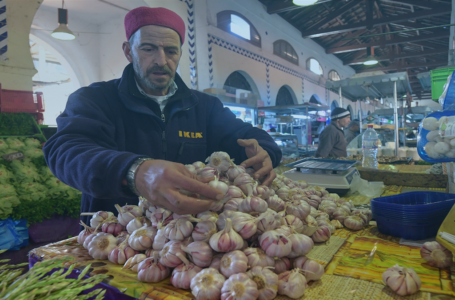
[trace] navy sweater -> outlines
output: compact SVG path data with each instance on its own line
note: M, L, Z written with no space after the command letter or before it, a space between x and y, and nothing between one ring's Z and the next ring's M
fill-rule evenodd
M148 157L188 164L198 161L204 161L214 151L225 151L239 164L247 158L244 149L237 144L237 139L256 139L263 148L268 152L275 168L279 163L282 155L280 150L273 140L266 132L240 120L216 98L188 88L177 74L175 78L178 88L176 94L171 97L162 114L157 103L141 94L136 86L132 64L125 68L122 78L106 82L99 82L83 88L70 95L64 112L57 118L58 130L46 143L43 149L46 161L54 175L68 185L83 192L81 208L81 212L95 212L100 210L115 211L114 205L137 204L139 199L122 183L131 164L140 157Z

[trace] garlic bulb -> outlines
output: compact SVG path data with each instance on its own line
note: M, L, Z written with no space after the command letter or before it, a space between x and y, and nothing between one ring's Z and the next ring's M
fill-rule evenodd
M212 178L219 175L219 174L218 170L212 167L208 166L198 170L198 176L202 178Z
M95 228L105 220L115 218L113 213L112 212L102 211L97 211L92 217L90 221L90 226L93 228Z
M294 231L298 233L302 233L304 228L303 222L297 217L293 215L286 215L285 217L281 219L281 224L284 225L291 227Z
M246 213L239 212L235 212L237 213L232 214L231 218L233 226L232 226L235 231L244 239L247 239L251 237L256 233L257 229L257 225L258 219Z
M213 256L212 261L209 267L209 268L213 268L219 271L220 271L221 260L224 255L224 253L220 253Z
M147 218L151 221L152 225L156 227L158 224L167 225L173 218L173 214L171 211L161 207L155 206L150 206L146 212L146 214Z
M266 201L268 205L268 208L273 210L277 212L284 210L285 206L285 202L280 198L276 195L269 197Z
M165 234L166 238L171 239L169 240L181 241L190 236L193 230L193 225L191 221L197 221L199 220L191 217L186 217L188 218L181 218L176 220L172 220L165 228Z
M332 225L331 224L329 220L318 220L317 222L318 226L325 226L329 228L332 235L335 232L336 228Z
M304 273L305 277L307 281L314 281L318 280L322 277L324 273L324 267L314 260L308 258L304 256L302 256L297 258L293 261L293 265L295 269L296 268L301 269Z
M282 257L287 256L291 253L292 249L292 243L289 238L280 233L275 230L264 232L259 239L260 247L265 251L268 256L273 257Z
M244 242L241 236L232 229L232 224L231 219L227 218L225 222L226 224L225 228L221 231L216 233L210 238L209 242L212 249L218 252L228 252L241 249L243 246Z
M243 173L241 174L235 178L234 183L235 186L239 187L246 196L252 196L255 182L252 177L248 174L247 173Z
M144 216L139 216L141 217L137 217L132 220L127 224L126 229L127 230L129 234L131 234L136 230L144 226L144 225L151 226L151 222Z
M260 266L252 267L251 270L247 272L248 277L256 283L258 288L259 295L258 300L270 300L275 298L277 294L278 288L278 275L273 272L268 268L264 268Z
M314 218L316 218L318 215L318 210L316 208L312 207L311 206L311 210L310 215Z
M170 272L170 268L165 266L160 263L157 256L153 257L147 258L140 263L138 267L138 280L142 282L150 282L154 283L159 282L163 280L169 276Z
M344 227L340 221L338 220L332 220L331 219L330 224L333 226L337 229L342 229Z
M210 221L202 221L198 223L197 223L192 233L192 238L193 236L194 241L200 241L207 242L209 241L211 236L217 232L216 224L214 222Z
M330 228L324 225L320 225L322 226L318 226L317 230L311 235L311 239L312 238L314 242L324 242L329 240L331 236L331 233Z
M98 231L95 229L96 230L92 233L86 236L85 241L84 239L83 247L86 249L88 249L89 245L93 238L97 235Z
M155 250L151 248L145 251L145 254L147 258L150 257L155 257L156 254L159 260L160 257L160 252L162 251Z
M231 276L226 280L222 288L221 300L232 300L236 299L247 300L253 300L259 298L259 292L256 283L248 277L248 275L244 273L240 273Z
M170 241L166 236L164 231L164 227L158 226L158 229L155 237L153 241L152 248L159 251L163 249L165 244L169 242Z
M224 204L223 211L238 211L239 206L240 204L243 200L243 198L233 198L229 200Z
M196 241L191 243L186 246L182 244L182 250L188 254L190 259L196 266L201 267L201 268L210 266L212 259L214 254L213 251L207 242L200 241Z
M121 232L116 236L117 240L117 245L121 244L123 242L129 238L129 235L127 231L123 231Z
M427 242L423 244L420 250L421 257L430 265L434 267L441 268L449 268L451 264L453 257L452 253L447 249L437 242L433 241L434 242Z
M139 196L139 201L138 205L142 210L144 216L148 208L152 205L148 200L141 196Z
M217 169L220 173L225 172L229 169L230 166L234 165L230 158L229 154L228 153L219 151L220 152L215 152L211 154L211 156L207 158L206 162L212 167Z
M259 248L255 248L249 247L251 248L247 248L243 251L246 256L248 260L248 267L250 268L258 266L261 267L274 267L275 265L275 260L265 254L264 250L263 250Z
M226 174L228 178L230 181L234 181L239 175L246 172L244 167L236 165L231 165L226 172Z
M109 233L115 236L116 236L121 233L120 232L124 231L125 227L122 225L117 221L108 221L108 220L104 222L101 228L102 230L102 232Z
M304 255L308 254L313 248L314 244L313 240L309 237L305 235L297 233L296 233L289 235L289 238L292 244L292 251L288 255L289 258L293 258Z
M281 257L283 258L279 258L275 259L275 264L274 271L276 274L280 274L291 269L291 264L290 260L286 257Z
M267 186L261 185L257 187L257 196L265 200L267 200L270 196L270 190Z
M229 218L231 218L232 221L232 216L237 213L239 212L235 211L225 211L220 214L218 219L216 223L218 230L221 230L225 228L226 219Z
M186 164L185 166L193 175L197 175L197 170L195 166L191 164Z
M177 288L184 289L189 289L190 287L192 278L196 276L202 269L187 260L184 255L178 253L179 258L184 262L174 269L171 276L170 281L173 286Z
M333 219L338 220L342 223L344 222L345 218L347 218L350 214L349 212L342 208L339 207L333 212L332 217Z
M147 249L152 247L154 239L156 235L157 231L156 229L152 227L147 227L146 225L141 228L137 230L132 233L128 240L129 245L135 250L139 251L143 251Z
M234 250L236 251L229 252L224 255L221 260L220 267L220 272L227 278L234 274L243 273L247 272L248 266L248 259L244 253L239 250Z
M226 195L228 191L229 188L227 184L221 181L216 177L214 177L216 178L208 183L209 186L218 190L223 194L221 195ZM228 200L227 198L226 201Z
M123 269L130 269L135 272L137 273L137 270L140 262L141 262L147 258L146 255L142 254L136 254L136 255L128 259L122 268Z
M111 234L102 232L95 235L91 240L88 246L89 255L96 259L106 260L109 254L117 245L117 239Z
M138 217L142 216L142 212L143 213L141 208L135 205L126 205L122 207L121 208L118 204L114 204L118 212L118 219L119 223L125 226L133 219L136 217Z
M410 295L416 293L420 288L422 284L420 279L413 269L414 268L407 268L398 266L400 265L396 265L387 269L382 275L383 282L399 295L402 296Z
M287 202L286 211L287 214L291 214L301 219L305 219L310 213L311 211L310 206L307 202L300 200L295 200L288 203Z
M359 216L355 215L357 216L349 216L345 218L344 222L344 226L345 226L350 229L354 230L358 230L362 229L365 224L363 219Z
M139 252L134 250L128 245L127 240L126 238L125 241L121 243L121 244L117 246L109 253L108 257L109 261L113 262L115 264L119 264L124 265L126 261L130 258L134 257L137 254L139 254Z
M165 266L170 268L174 268L179 265L183 263L183 262L179 257L177 254L185 255L184 251L181 249L182 245L181 242L177 241L171 241L167 243L166 243L163 248L160 252L159 257L160 255L159 261L161 264Z
M79 234L77 238L77 242L81 245L85 244L84 243L84 242L88 236L94 233L95 229L93 228L88 227L84 222L80 221L80 225L84 227L84 228Z
M334 213L337 208L337 206L333 201L329 201L329 202L323 204L322 202L318 208L319 210L326 213L330 216ZM325 199L324 201L326 201Z
M283 200L285 200L285 201L289 199L290 195L289 196L290 191L289 187L285 186L283 186L277 190L276 191L276 195Z
M190 287L193 294L197 300L202 300L221 299L221 290L226 280L224 276L219 273L216 269L212 268L204 269L195 275L191 281Z
M267 211L261 214L257 219L257 228L259 233L261 234L267 231L276 229L281 226L281 221L282 219L280 215L274 211L270 209L267 209Z
M207 212L204 212L197 214L197 219L201 220L202 221L211 221L215 224L218 219L218 214L214 212L209 211L205 211Z
M292 228L288 226L284 225L281 226L274 231L278 232L280 234L285 235L283 236L289 237L292 233Z
M306 217L308 218L303 219L302 222L304 225L303 224L303 229L301 233L307 235L307 236L311 236L318 228L318 222L310 215Z
M258 197L252 196L253 197L248 197L243 200L240 204L239 207L239 211L241 212L248 213L254 215L258 215L267 211L268 205L266 201Z
M206 165L202 162L198 161L196 163L195 161L192 165L197 169L195 170L199 170L205 168Z
M303 296L306 288L307 288L307 281L305 277L298 268L293 270L284 272L278 275L278 294L285 295L293 299L297 299Z

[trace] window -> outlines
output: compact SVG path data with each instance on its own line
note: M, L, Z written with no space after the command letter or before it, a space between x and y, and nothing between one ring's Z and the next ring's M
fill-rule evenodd
M245 90L250 91L252 91L251 87L247 80L240 72L236 71L232 73L231 73L224 83L225 88L228 87Z
M251 23L244 17L240 14L236 12L232 11L222 11L217 14L217 24L218 28L231 33L245 40L258 47L261 47L261 38L257 31Z
M313 58L311 58L307 60L307 70L309 70L314 73L318 75L323 75L323 71L321 66L317 60Z
M332 81L340 81L341 79L337 71L333 70L331 70L328 75L328 79Z
M282 86L279 90L277 96L276 102L276 106L287 105L295 105L294 100L288 88L284 86Z
M273 47L274 45L274 54L294 64L298 65L298 56L296 52L292 46L287 42L283 40L279 40L275 42L274 41Z

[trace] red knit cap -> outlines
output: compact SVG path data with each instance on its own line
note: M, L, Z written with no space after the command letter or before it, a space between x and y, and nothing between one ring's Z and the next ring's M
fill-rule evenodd
M161 7L157 8L143 7L139 7L130 11L125 17L124 22L127 40L129 40L132 34L136 32L140 28L147 25L154 25L166 27L172 29L178 33L183 45L185 38L185 23L179 15L172 11Z

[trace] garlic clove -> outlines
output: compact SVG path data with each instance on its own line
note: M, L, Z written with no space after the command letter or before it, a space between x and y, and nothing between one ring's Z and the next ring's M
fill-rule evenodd
M226 280L224 276L219 273L216 269L212 268L204 269L195 275L191 281L190 285L191 291L197 300L202 300L221 299L221 291L224 284Z
M257 288L257 284L249 278L247 274L243 273L238 273L240 274L235 274L229 277L225 282L222 288L221 300L235 300L233 299L252 300L259 298L259 292Z

